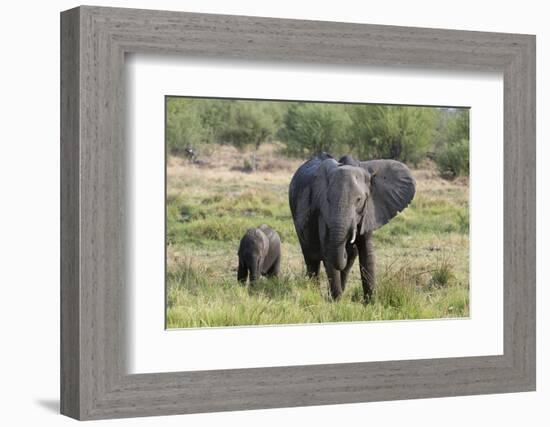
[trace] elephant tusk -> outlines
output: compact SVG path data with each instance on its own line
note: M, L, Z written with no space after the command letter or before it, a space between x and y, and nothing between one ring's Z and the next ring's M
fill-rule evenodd
M356 228L354 228L351 240L350 239L350 244L353 244L355 242L356 236L357 231Z

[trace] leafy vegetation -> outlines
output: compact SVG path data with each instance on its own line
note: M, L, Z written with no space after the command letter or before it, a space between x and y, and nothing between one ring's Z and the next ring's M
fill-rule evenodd
M348 108L353 121L352 132L352 149L361 159L380 158L386 158L397 159L407 163L417 164L425 157L433 142L435 130L434 123L439 110L434 108L402 106L376 105L362 105Z
M174 97L166 97L166 133L167 143L170 153L176 155L181 154L185 148L192 147L196 149L208 144L230 144L241 149L251 145L257 149L261 143L271 140L281 125L283 112L285 104L277 102L216 99L209 99Z
M447 178L454 178L460 176L469 176L469 114L468 110L460 109L455 111L452 115L444 118L445 125L440 133L445 142L440 142L437 152L436 161L440 174Z
M439 172L442 176L452 178L463 175L469 175L469 146L468 141L463 139L458 142L446 145L437 155L436 160Z
M242 151L252 149L249 159L244 159L241 170L252 171L257 170L256 154L261 144L278 140L282 145L281 150L287 155L304 158L321 151L329 152L336 157L345 154L352 154L361 159L380 158L396 159L415 166L428 158L436 159L440 173L448 178L469 174L469 110L464 108L444 108L359 104L332 104L313 102L294 102L166 97L166 135L169 152L173 155L181 155L185 149L191 147L203 154L209 152L216 145L232 145Z
M333 152L346 144L351 126L351 120L345 109L341 105L335 104L303 103L297 103L289 106L284 117L283 126L279 132L279 136L286 144L286 153L300 157L320 152Z

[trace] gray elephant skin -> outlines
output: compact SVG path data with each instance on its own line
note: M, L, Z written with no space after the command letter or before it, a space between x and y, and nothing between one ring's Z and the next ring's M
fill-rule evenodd
M248 277L251 283L255 282L261 275L271 277L278 276L280 268L281 253L280 246L280 238L277 232L267 225L263 223L260 227L248 229L240 242L238 253L239 261L237 278L240 282L246 283Z
M289 191L290 208L306 265L308 277L318 277L321 260L325 266L332 298L337 300L344 291L349 272L356 258L359 258L361 280L365 302L370 301L375 283L375 257L372 239L372 231L384 225L411 202L415 193L415 181L408 167L402 163L394 160L381 160L359 161L348 155L341 158L338 162L326 153L321 153L308 160L298 168L291 181Z

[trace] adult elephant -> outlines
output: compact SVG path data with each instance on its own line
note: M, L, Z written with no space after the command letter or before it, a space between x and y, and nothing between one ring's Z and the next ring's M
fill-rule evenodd
M357 256L359 257L360 271L365 303L370 300L375 282L375 261L372 240L372 232L385 224L410 203L415 193L415 182L407 166L400 162L392 160L357 161L351 156L345 156L338 162L325 152L312 158L299 167L291 181L289 191L290 207L309 277L317 277L322 260L329 280L330 292L333 299L338 299L344 290L349 272Z

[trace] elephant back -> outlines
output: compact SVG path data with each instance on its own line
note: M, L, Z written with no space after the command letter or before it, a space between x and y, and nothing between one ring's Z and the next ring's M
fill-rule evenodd
M267 237L270 243L270 246L275 243L280 242L280 238L277 232L269 226L266 224L262 224L259 228Z
M290 183L289 190L289 201L291 212L295 214L298 200L301 196L302 192L307 189L312 185L319 167L323 161L333 157L328 154L323 152L311 158L299 167L293 176Z
M243 257L251 255L257 253L265 256L269 248L269 239L263 231L258 228L249 228L246 232L241 241L239 246L238 255Z

